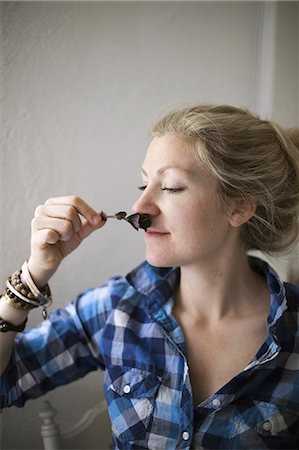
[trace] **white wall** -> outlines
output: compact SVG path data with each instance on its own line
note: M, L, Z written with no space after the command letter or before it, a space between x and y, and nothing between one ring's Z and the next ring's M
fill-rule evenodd
M299 126L299 111L297 99L299 98L299 60L298 56L299 48L299 29L298 25L299 21L299 13L298 2L288 3L280 2L278 4L276 49L275 72L275 78L273 98L273 119L280 123L281 125L289 127L294 126Z
M277 2L277 19L275 41L275 61L273 77L274 78L273 91L273 103L272 118L283 126L288 127L299 127L299 2ZM299 246L290 254L282 256L276 261L271 261L286 279L290 277L293 282L299 283Z
M152 120L171 105L199 102L229 103L256 109L257 82L260 78L258 59L261 36L261 20L262 2L225 2L1 2L2 50L4 54L2 110L2 142L0 166L1 255L0 278L3 284L8 275L22 264L29 251L30 221L35 207L51 196L74 193L82 196L95 207L110 213L122 209L129 210L138 193L136 187L139 183L139 168L148 143L147 131ZM97 232L64 262L51 283L56 305L62 305L80 290L102 282L109 275L126 272L143 258L142 232L137 233L124 222L112 222ZM277 66L277 94L273 101L278 117L288 124L298 119L299 105L293 89L298 76L298 48L293 40L298 30L298 5L287 1L276 13L283 18L280 32L279 53L285 67ZM35 400L21 410L12 408L3 413L2 449L35 449L41 446L38 428L37 412L42 400ZM48 395L59 408L62 426L67 427L81 416L79 412L101 399L101 374L97 373ZM109 438L106 429L101 433L101 449L108 446ZM40 312L33 312L30 324L40 320ZM87 448L86 442L76 441L76 448ZM283 100L278 95L284 85ZM65 401L71 398L71 407Z

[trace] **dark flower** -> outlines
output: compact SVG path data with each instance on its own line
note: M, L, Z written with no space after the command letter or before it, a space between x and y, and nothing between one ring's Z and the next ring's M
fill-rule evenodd
M117 213L116 212L115 216L118 220L125 219L127 215L128 214L124 211L121 211Z
M112 216L106 216L106 218L116 218L119 220L124 220L131 224L137 231L141 228L145 230L145 232L150 225L151 225L151 221L149 217L145 214L137 213L127 216L127 212L121 211Z
M125 220L126 220L137 230L140 228L144 229L146 232L147 228L151 225L151 222L148 216L138 213L134 214L133 214L125 218Z

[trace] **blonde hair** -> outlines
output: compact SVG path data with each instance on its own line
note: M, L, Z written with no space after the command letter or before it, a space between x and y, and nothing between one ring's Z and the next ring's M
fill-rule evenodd
M156 122L151 129L151 136L161 136L169 133L179 135L192 145L201 161L218 180L218 191L221 199L227 204L232 200L243 199L254 199L257 205L254 215L242 228L242 235L247 249L253 249L272 254L290 249L298 241L299 231L298 217L299 213L299 129L284 130L274 122L264 120L246 110L226 105L216 106L204 105L200 106L188 107L170 112Z

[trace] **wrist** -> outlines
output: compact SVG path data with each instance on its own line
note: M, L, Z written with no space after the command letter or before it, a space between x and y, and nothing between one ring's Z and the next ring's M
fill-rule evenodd
M9 322L14 325L17 326L24 322L28 315L28 311L17 309L11 306L5 301L4 297L1 297L0 302L0 317L6 321Z
M47 309L52 303L51 291L49 285L47 284L42 288L38 288L32 278L28 268L27 262L25 261L21 269L17 271L7 279L5 290L3 294L3 299L10 307L19 311L27 312L38 307L42 307L42 313L44 320L47 316ZM6 320L6 316L1 318Z
M54 273L55 273L56 269L43 269L41 265L34 263L34 262L30 257L27 263L27 266L33 281L38 288L43 288L48 282ZM26 284L23 274L21 276L22 281Z

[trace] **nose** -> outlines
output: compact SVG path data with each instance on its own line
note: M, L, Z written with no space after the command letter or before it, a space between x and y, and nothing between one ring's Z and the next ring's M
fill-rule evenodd
M146 188L143 192L142 194L133 205L132 208L133 212L136 213L146 214L151 216L155 216L159 214L160 212L159 206L158 206L153 197L153 193L152 193Z

